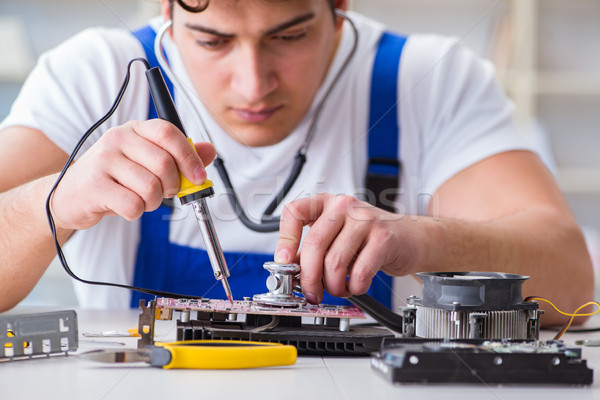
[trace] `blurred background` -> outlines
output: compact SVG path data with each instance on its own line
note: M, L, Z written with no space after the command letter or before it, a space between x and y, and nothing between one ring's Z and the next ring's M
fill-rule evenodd
M390 29L403 33L426 32L457 36L467 45L496 65L498 77L516 106L516 119L523 134L533 142L556 177L586 235L596 269L600 268L600 157L594 155L600 148L600 0L351 0L351 8L387 24ZM41 54L82 29L98 25L134 29L159 12L158 0L31 0L9 1L0 1L0 31L3 38L0 42L0 120L7 115L23 81ZM23 305L77 305L70 279L54 262ZM600 281L597 274L597 292Z

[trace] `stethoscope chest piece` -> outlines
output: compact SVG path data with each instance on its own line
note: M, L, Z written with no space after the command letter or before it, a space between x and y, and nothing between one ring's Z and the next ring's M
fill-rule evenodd
M266 281L266 285L269 291L268 293L258 294L253 296L253 301L260 304L268 306L285 307L301 307L306 304L306 300L293 294L294 291L301 291L299 287L299 274L301 269L299 265L294 263L288 264L283 264L272 262L267 262L262 266L270 272L270 274Z

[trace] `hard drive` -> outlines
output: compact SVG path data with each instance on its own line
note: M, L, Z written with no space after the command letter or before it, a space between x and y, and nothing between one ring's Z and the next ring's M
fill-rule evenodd
M430 384L434 383L507 384L590 385L593 381L593 371L581 357L581 349L567 346L561 341L523 341L466 339L462 340L400 339L386 339L380 351L372 355L371 362L372 368L388 380L396 384L417 383Z

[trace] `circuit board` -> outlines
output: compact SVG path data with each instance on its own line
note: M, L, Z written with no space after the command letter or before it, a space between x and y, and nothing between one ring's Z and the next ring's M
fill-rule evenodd
M147 305L142 300L139 305L142 310L139 321L139 330L142 334L137 348L142 348L154 342L154 323L156 319L167 320L172 319L174 311L180 313L177 323L177 340L247 340L265 342L276 342L294 345L300 355L321 355L368 356L374 351L378 350L384 338L391 338L395 335L387 329L376 327L352 325L351 320L363 320L367 317L357 306L335 305L306 305L299 307L282 307L266 306L248 299L231 303L227 300L211 299L188 299L158 298Z
M395 339L386 339L379 352L374 354L371 359L371 367L392 383L453 383L490 384L551 384L588 385L593 382L593 371L581 357L581 348L567 346L561 341L467 340Z
M227 300L201 298L203 299L189 299L157 298L156 303L156 309L187 310L205 312L214 312L232 314L250 314L307 317L326 318L365 319L366 317L362 311L356 306L326 305L312 305L308 304L302 307L288 308L280 307L266 306L250 300L234 300L233 305Z

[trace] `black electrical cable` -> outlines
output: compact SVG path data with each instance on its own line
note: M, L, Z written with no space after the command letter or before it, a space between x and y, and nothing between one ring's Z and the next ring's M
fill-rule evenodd
M595 327L597 328L588 328L570 329L567 331L570 333L587 333L596 332L600 331L600 327Z
M591 328L583 328L573 329L569 328L566 332L571 333L589 333L598 332L600 331L600 327L595 327ZM540 330L552 332L559 332L563 329L556 329L556 327L542 327L544 328L540 328Z
M355 295L348 297L348 300L360 308L380 324L395 332L403 334L404 330L404 319L402 316L395 313L379 302L367 294Z
M52 214L50 205L53 194L70 166L83 145L90 135L113 115L121 101L125 93L130 80L131 70L132 64L137 61L142 62L149 71L150 66L147 60L143 58L135 58L128 63L126 75L118 94L111 108L106 115L89 128L76 145L51 189L46 201L46 212L51 231L54 241L58 257L64 269L70 277L80 282L92 285L109 286L122 288L160 297L183 298L191 298L198 299L202 297L180 294L138 287L122 284L108 282L92 281L78 277L70 268L58 240L55 223Z

